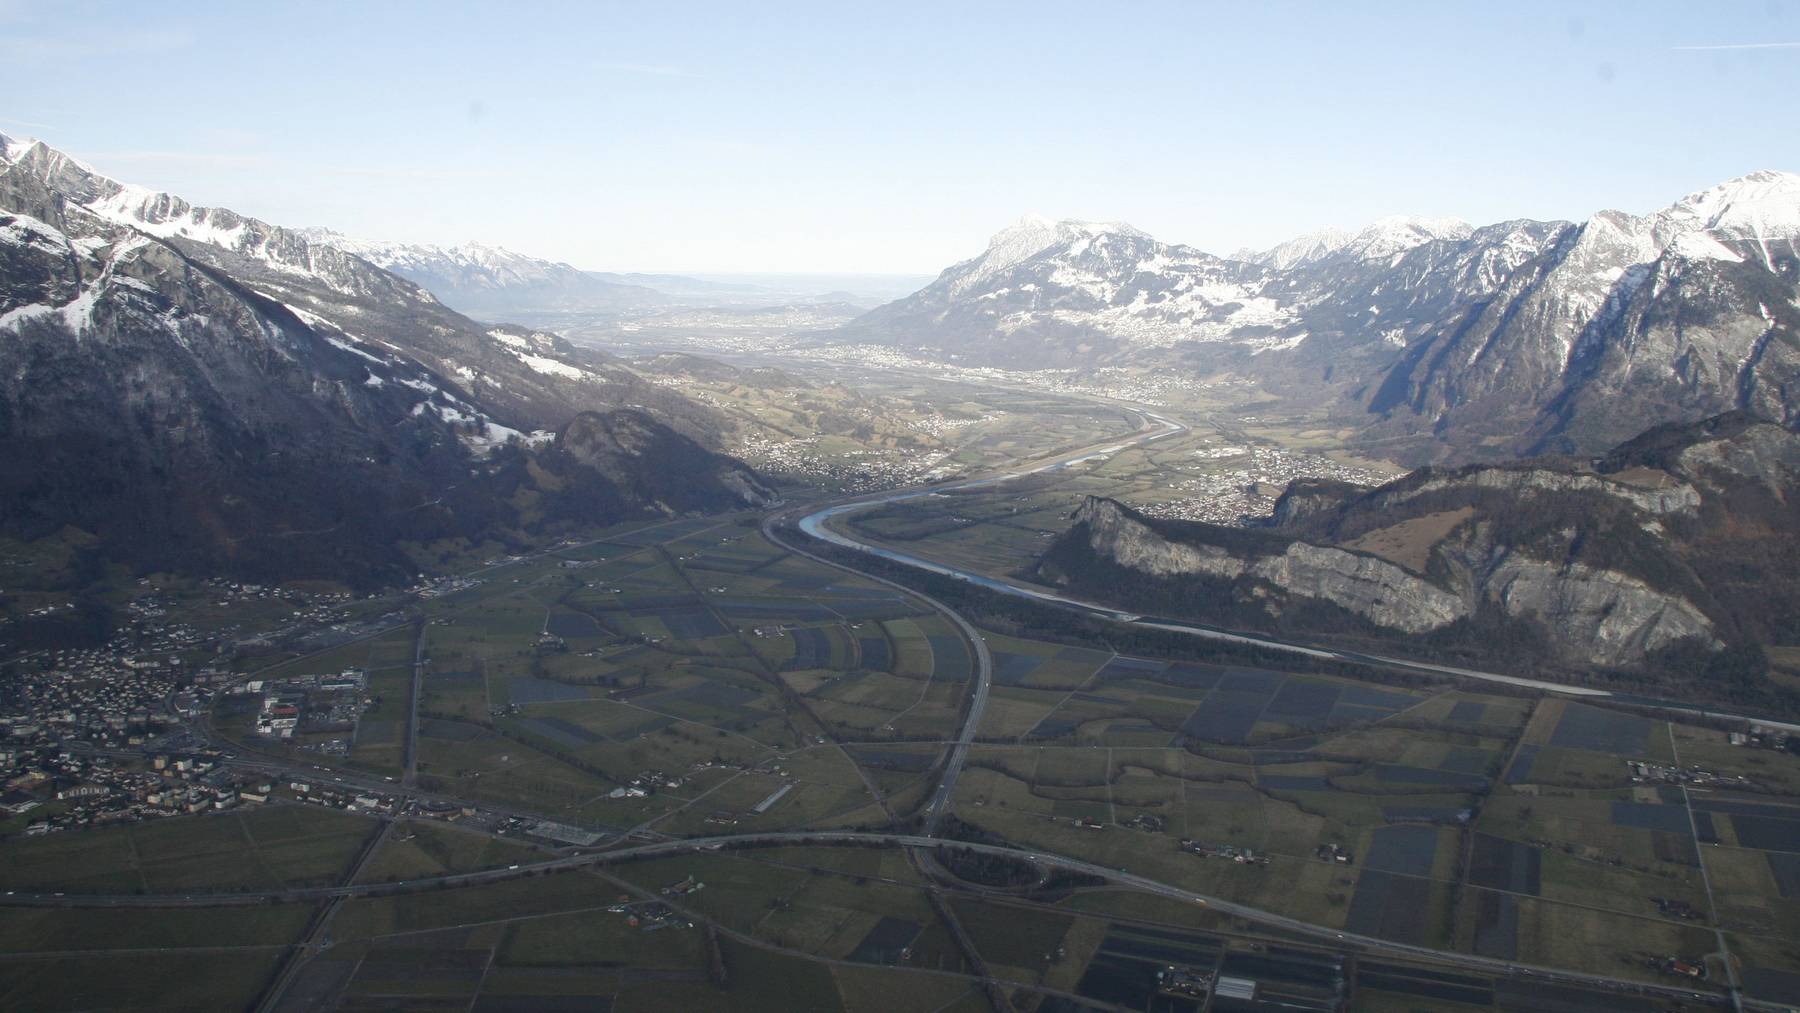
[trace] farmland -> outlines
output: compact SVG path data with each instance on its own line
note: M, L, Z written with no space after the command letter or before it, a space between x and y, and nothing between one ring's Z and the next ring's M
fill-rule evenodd
M1331 929L1411 945L1668 985L1667 959L1709 966L1714 920L1699 868L1704 848L1718 921L1759 987L1779 989L1800 966L1782 943L1800 927L1793 759L1731 745L1720 733L1576 702L1488 694L1450 685L1391 684L1188 657L1122 655L1101 646L982 631L993 687L953 801L961 833L1091 862ZM371 699L344 768L399 772L415 646L422 661L416 762L419 787L604 833L628 827L673 838L784 829L903 827L926 798L969 691L975 652L953 625L911 597L784 552L740 516L640 527L541 559L521 561L426 604L418 624L282 667L281 672L362 668ZM1457 998L1475 1008L1503 1001L1508 983L1397 964L1354 973L1331 951L1262 941L1244 926L1175 913L1121 921L1102 890L934 901L935 879L902 851L792 847L659 859L454 890L350 900L333 917L338 947L291 986L356 1009L412 994L494 1006L608 996L615 1009L650 1008L669 995L753 1005L751 984L772 974L795 983L818 1009L880 1009L892 975L918 974L920 1003L980 1003L969 977L979 959L1028 1009L1058 993L1132 1005L1148 1001L1168 964L1251 975L1303 1007L1366 991L1370 1002ZM65 874L68 850L11 846L5 881L16 888L127 892L336 883L371 837L373 820L290 805L95 833L78 840L80 877ZM530 865L556 852L555 843L416 819L398 823L358 869L357 882L379 884ZM245 922L197 920L269 961L303 929L305 904ZM1695 792L1693 826L1678 783L1643 775L1697 758L1741 790ZM304 745L265 742L224 714L219 723L263 753L303 755ZM32 932L53 941L77 929L40 921ZM127 921L110 927L124 946L147 930Z
M988 1009L996 992L1021 1011L1093 1004L1197 1009L1181 981L1255 980L1264 997L1296 1009L1512 1008L1531 995L1507 964L1556 973L1566 1008L1602 1008L1595 981L1715 990L1736 975L1752 997L1784 998L1800 980L1800 757L1716 728L1597 701L1195 642L1115 641L1109 634L971 611L974 627L941 603L788 549L756 513L627 523L516 556L496 546L437 546L460 566L374 626L309 649L244 655L196 725L263 779L221 810L0 842L0 884L44 906L11 908L0 992L8 1006L55 1009L115 1004L119 974L157 984L170 1007L248 1006L276 986L289 1007L380 1008L423 1002L474 1009ZM1063 523L1071 497L1102 488L1151 498L1158 473L1196 484L1229 472L1218 432L1180 436L998 488L891 503L844 521L876 542L994 574L1009 574ZM342 678L357 677L346 727L281 736L258 730L264 702L247 687ZM1070 443L1077 424L1014 427L952 463L961 469ZM203 958L187 950L229 953L234 973L191 981ZM1006 853L1005 857L918 847L921 832ZM966 743L952 793L945 775Z

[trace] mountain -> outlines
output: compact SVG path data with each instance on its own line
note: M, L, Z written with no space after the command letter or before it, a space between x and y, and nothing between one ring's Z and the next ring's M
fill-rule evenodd
M0 137L0 437L10 449L0 467L0 536L29 540L71 527L99 536L104 556L140 569L176 569L278 577L333 576L367 583L401 579L415 570L396 543L458 536L507 538L570 524L746 505L768 497L752 472L701 445L717 435L717 415L637 375L602 353L573 349L552 334L478 324L446 308L418 285L300 233L116 181L41 143ZM526 467L532 459L587 465L610 493L545 512L538 486L568 484L553 471ZM603 456L573 452L597 419L641 434ZM693 470L673 478L659 473L671 459Z
M1358 232L1329 229L1295 238L1265 251L1240 251L1232 258L1281 271L1304 267L1334 258L1363 262L1377 261L1402 253L1429 242L1466 240L1473 232L1473 227L1459 219L1410 216L1391 216L1376 221Z
M1674 677L1711 670L1745 693L1754 691L1763 645L1793 643L1800 634L1800 551L1791 534L1800 528L1800 435L1740 412L1692 423L1659 427L1593 460L1547 457L1510 464L1421 469L1375 489L1314 479L1290 484L1266 525L1247 528L1152 519L1112 500L1089 497L1036 567L1040 579L1112 598L1128 607L1211 619L1251 628L1332 634L1348 642L1388 642L1417 655L1508 668L1603 666Z
M1475 228L1454 219L1389 218L1354 233L1324 232L1230 260L1158 241L1126 225L1027 219L997 234L983 254L953 266L915 294L872 311L826 337L832 342L885 344L952 361L1023 369L1132 365L1245 375L1275 394L1325 405L1387 453L1418 461L1553 452L1596 453L1653 423L1688 421L1739 408L1791 424L1800 418L1800 175L1763 170L1690 195L1648 216L1604 210L1583 223L1512 221Z
M1800 245L1800 175L1761 171L1699 192L1647 217L1605 211L1581 224L1492 226L1449 251L1433 245L1416 252L1445 258L1437 265L1401 262L1395 287L1379 297L1397 301L1407 277L1460 272L1466 281L1440 289L1430 318L1398 309L1381 321L1406 341L1398 355L1356 399L1383 423L1374 437L1441 431L1457 446L1495 445L1509 451L1587 452L1629 436L1650 423L1687 421L1732 409L1747 410L1792 425L1800 415Z
M383 242L353 238L326 228L300 230L309 241L351 253L417 284L457 310L482 319L558 320L574 316L632 316L674 308L726 306L772 306L794 295L754 283L702 279L680 275L591 271L481 243L452 246Z
M485 319L504 319L519 313L615 312L656 307L672 302L668 296L638 281L583 271L568 264L541 259L478 243L449 247L420 244L385 243L354 239L326 229L314 228L303 231L308 240L349 252L419 285L462 312Z
M1030 215L994 236L984 253L950 267L924 289L866 314L832 334L833 341L894 344L961 361L1018 368L1058 367L1116 361L1147 350L1166 351L1181 344L1226 343L1255 351L1278 345L1268 336L1293 320L1292 312L1259 295L1273 273L1257 265L1225 260L1187 247L1167 245L1124 223L1056 222Z

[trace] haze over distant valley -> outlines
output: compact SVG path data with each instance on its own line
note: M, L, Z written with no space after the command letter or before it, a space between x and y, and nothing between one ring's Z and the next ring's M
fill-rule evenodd
M0 1008L27 1010L763 1011L993 1013L1467 1010L1774 1013L1800 1007L1800 146L1795 14L1780 3L1718 7L1252 5L759 7L0 5Z

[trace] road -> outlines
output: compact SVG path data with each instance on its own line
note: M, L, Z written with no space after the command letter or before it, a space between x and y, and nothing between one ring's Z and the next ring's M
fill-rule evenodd
M1306 657L1470 679L1572 697L1610 699L1704 717L1750 722L1800 733L1800 725L1708 710L1683 701L1621 696L1610 691L1368 653L1326 648L1178 619L1130 614L1111 606L980 573L864 541L830 525L830 520L853 512L952 491L975 489L1107 458L1125 450L1182 434L1186 425L1146 411L1141 432L1127 439L1071 452L1002 473L929 486L857 497L836 503L766 515L763 534L775 544L820 563L854 573L911 594L951 621L977 649L977 663L968 715L953 745L937 789L925 809L925 834L933 836L951 807L955 788L991 688L992 664L984 639L960 613L939 600L843 562L824 558L781 537L779 527L791 521L803 534L835 546L1093 618L1184 635L1290 652ZM1461 955L1336 932L1279 915L1192 894L1181 888L1060 858L1057 867L1105 876L1108 880L1162 896L1208 904L1213 909L1274 928L1329 940L1335 945L1400 956L1426 957L1501 974L1611 988L1633 988L1618 980L1541 968L1525 969L1505 961ZM1733 1009L1762 1008L1764 1004L1745 1001L1721 931L1720 951L1728 966L1727 994ZM1691 994L1684 989L1654 990L1677 998Z
M1076 451L1009 471L976 478L863 496L780 515L783 521L793 521L802 533L835 546L976 585L992 591L1109 622L1291 653L1310 658L1487 682L1577 698L1608 699L1637 706L1658 708L1694 717L1750 723L1800 734L1800 724L1703 708L1687 701L1616 694L1610 691L1493 672L1430 663L1365 652L1336 649L1180 619L1133 614L1110 605L1050 591L1004 577L995 577L860 540L829 522L848 513L883 505L904 502L946 492L981 488L1032 475L1108 458L1122 451L1187 432L1187 426L1152 412L1143 412L1147 428L1130 438ZM824 559L776 539L785 548L871 579L881 579L839 562ZM764 526L767 535L773 527L773 517Z
M282 1008L291 985L311 958L330 945L330 927L346 898L341 896L325 904L316 912L305 936L289 955L257 1006L257 1013L267 1013ZM389 820L382 823L341 879L342 884L354 884L361 878L369 863L391 835L395 824Z
M992 658L985 639L961 614L937 599L880 576L867 574L810 552L783 539L776 529L778 515L772 514L763 518L763 536L779 547L825 566L845 571L895 589L907 596L924 603L948 620L968 642L975 662L971 693L963 722L951 746L938 786L922 811L923 824L928 833L935 833L950 808L958 779L966 761L969 748L978 730L988 702L993 672Z
M1686 999L1693 991L1455 953L1343 932L1078 859L1006 846L960 842L938 836L944 819L951 812L957 784L988 703L994 667L985 639L966 618L942 601L842 560L824 558L782 531L791 522L805 534L834 545L1106 621L1219 640L1251 644L1311 657L1489 681L1571 696L1612 698L1608 691L1326 648L1168 618L1134 615L1106 605L976 573L857 540L828 525L830 520L852 511L953 490L977 488L1093 461L1188 431L1180 422L1139 409L1144 422L1136 434L982 477L823 504L774 510L763 517L762 532L772 543L815 562L877 582L921 602L950 622L970 644L975 667L962 723L950 746L934 792L923 807L920 833L804 832L751 833L637 844L563 856L519 867L440 876L398 883L344 883L338 886L224 894L73 896L37 893L7 895L5 903L47 906L118 908L198 907L293 902L328 903L328 912L347 899L473 886L561 870L732 847L764 847L800 844L899 847L929 850L953 847L1030 860L1043 869L1094 876L1117 885L1210 909L1267 928L1318 940L1336 949L1414 959L1525 980ZM417 713L423 666L422 634L415 647L403 784L323 770L269 757L231 757L232 764L283 776L432 802L466 805L465 800L413 788ZM534 820L538 815L482 803L485 811ZM328 914L300 951L317 946L330 919ZM203 738L214 738L208 721L195 723ZM1773 1004L1744 1001L1744 1008L1777 1009ZM1695 709L1672 700L1661 704L1691 713ZM627 834L615 829L610 844L623 844Z
M926 833L935 833L952 806L955 790L971 745L979 729L991 691L993 663L985 637L959 612L936 598L892 580L816 554L782 537L779 529L799 515L798 526L807 535L950 576L987 583L990 579L848 539L823 526L825 520L842 513L882 504L918 498L945 491L993 485L1027 475L1055 471L1080 463L1101 459L1126 448L1185 433L1187 426L1156 414L1137 410L1142 419L1139 433L1124 440L1076 449L1009 471L978 478L900 491L863 496L822 508L770 512L763 518L762 533L774 545L818 563L890 587L929 606L954 626L969 644L975 663L970 697L962 724L948 754L937 788L922 811ZM1031 597L1055 597L1020 588Z
M188 907L265 904L272 902L319 902L425 892L472 886L585 867L730 848L794 846L873 846L930 849L959 848L990 855L1027 859L1057 871L1096 877L1116 885L1195 905L1271 929L1315 939L1337 949L1413 959L1531 981L1672 998L1691 998L1693 990L1450 952L1332 929L1087 861L1043 852L1026 852L1016 847L958 841L928 835L839 831L790 831L740 834L649 843L605 852L567 856L513 869L497 869L419 879L396 884L369 883L263 892L158 896L140 894L69 896L35 893L6 896L6 904L93 908ZM1745 1000L1745 1008L1779 1010L1781 1005ZM1708 997L1721 1004L1726 998L1713 992Z
M402 783L408 788L415 787L417 780L417 761L419 716L425 664L423 652L425 646L427 622L423 617L415 621L415 640L408 700L408 712L404 738Z

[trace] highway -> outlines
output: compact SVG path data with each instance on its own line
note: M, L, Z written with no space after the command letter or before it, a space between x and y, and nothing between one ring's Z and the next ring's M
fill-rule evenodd
M398 883L344 883L337 886L234 893L79 895L16 893L0 898L6 904L94 908L152 908L251 905L281 902L338 904L349 899L475 886L552 872L648 858L742 847L767 847L798 844L933 849L952 847L1030 860L1042 869L1097 877L1111 884L1205 907L1262 927L1319 941L1335 949L1419 960L1523 980L1693 1001L1694 990L1508 962L1346 933L1075 858L1008 846L962 842L939 836L943 820L951 813L957 784L988 703L994 667L984 636L947 603L883 576L858 569L852 560L823 557L793 538L787 524L826 543L1101 620L1222 641L1252 644L1303 656L1493 682L1575 697L1613 698L1609 691L1326 648L1170 618L1136 615L1111 606L992 577L854 539L828 522L853 511L954 490L978 488L1110 457L1129 448L1177 436L1188 427L1160 415L1137 409L1143 420L1139 432L997 474L825 503L774 509L762 518L762 532L774 545L818 563L874 581L921 602L950 622L970 644L975 671L961 724L949 747L934 791L921 809L920 832L907 834L839 831L749 833L630 844L626 831L615 829L602 850L587 849L516 867L430 877ZM463 805L474 803L414 787L417 706L423 666L422 635L415 643L404 777L398 782L299 764L267 756L231 756L227 762L282 777L430 802ZM193 725L200 736L236 753L242 744L220 742L204 717ZM533 820L540 816L482 802L484 812ZM310 936L300 953L315 952L329 917ZM1654 703L1693 714L1697 709L1673 700ZM1775 1010L1779 1005L1742 1000L1745 1008ZM1707 992L1707 1001L1722 1004L1726 996ZM1756 720L1760 723L1800 730L1799 726Z
M822 508L770 512L763 518L762 533L772 544L820 564L890 587L929 606L953 625L970 645L975 664L971 693L962 724L948 754L936 789L922 811L926 833L935 833L952 806L955 789L986 708L992 684L993 664L985 637L962 615L940 600L892 580L816 554L782 537L780 528L799 514L798 525L803 534L952 577L986 583L991 580L932 562L851 540L824 526L824 521L839 514L872 506L922 497L938 492L983 487L1107 457L1128 447L1187 432L1186 426L1155 414L1139 411L1144 420L1139 433L1121 442L1109 441L1107 445L1077 449L1008 472L917 489L859 497ZM1022 587L1011 590L1034 598L1055 599L1050 595Z
M845 571L892 588L927 605L952 623L970 645L975 664L971 679L972 687L963 722L951 747L936 789L922 811L924 825L928 833L935 833L950 808L959 776L966 761L969 748L978 730L986 708L992 682L993 664L985 638L959 613L937 599L880 576L867 574L814 554L783 539L776 529L776 514L764 517L763 535L777 546L826 566Z
M395 883L371 883L260 892L160 896L135 894L103 895L10 894L4 898L6 904L84 908L191 907L258 905L274 902L333 902L364 897L417 893L494 883L552 872L652 858L736 848L791 846L868 846L930 849L957 848L992 855L1026 859L1053 870L1096 877L1116 885L1199 906L1267 928L1312 939L1341 950L1420 960L1534 982L1606 989L1618 993L1692 1000L1695 991L1440 950L1339 931L1083 860L1038 851L1028 853L1016 847L966 842L925 835L831 831L789 831L729 835L643 844L604 852L566 856L520 867L440 876ZM1744 1007L1774 1011L1786 1008L1778 1004L1744 1000ZM1727 1000L1719 993L1702 993L1716 1006Z
M1402 670L1437 676L1468 679L1578 698L1613 699L1620 703L1658 708L1700 718L1744 722L1800 734L1800 724L1704 708L1687 701L1616 694L1612 691L1506 674L1430 663L1371 653L1330 648L1180 619L1133 614L1108 604L1050 591L1004 577L995 577L861 540L829 522L850 513L883 505L910 501L940 493L980 488L1107 458L1124 450L1180 434L1189 428L1164 416L1139 409L1147 421L1146 428L1130 438L1072 452L1000 474L858 497L781 515L806 535L835 546L979 586L988 590L1105 621L1224 642L1249 645L1315 659ZM775 537L773 516L764 525L765 534L790 550L870 579L882 579L839 562L823 559ZM952 610L939 606L939 611L951 615Z
M1709 710L1684 701L1621 695L1601 689L1307 644L1178 619L1133 614L1108 605L981 573L860 540L829 522L857 511L953 491L976 489L1105 459L1127 449L1179 435L1188 427L1146 410L1140 432L1126 439L1071 452L1002 473L871 495L766 515L763 525L764 536L789 551L911 594L950 620L977 649L977 663L968 715L946 761L942 778L925 811L925 834L934 835L953 802L955 788L991 688L992 662L984 639L962 615L941 601L838 560L824 558L781 537L779 528L790 521L802 533L827 544L1104 621L1293 653L1305 657L1487 682L1576 698L1610 700L1701 717L1747 722L1800 733L1800 724ZM1041 855L1033 857L1065 870L1104 876L1108 881L1179 900L1193 901L1264 926L1326 940L1339 947L1414 958L1422 957L1508 976L1685 998L1696 994L1689 990L1640 986L1612 978L1538 968L1338 932L1268 912L1197 895L1178 887L1073 860ZM1744 999L1733 968L1727 994L1731 1008L1786 1008ZM930 836L895 840L908 846L929 847Z

